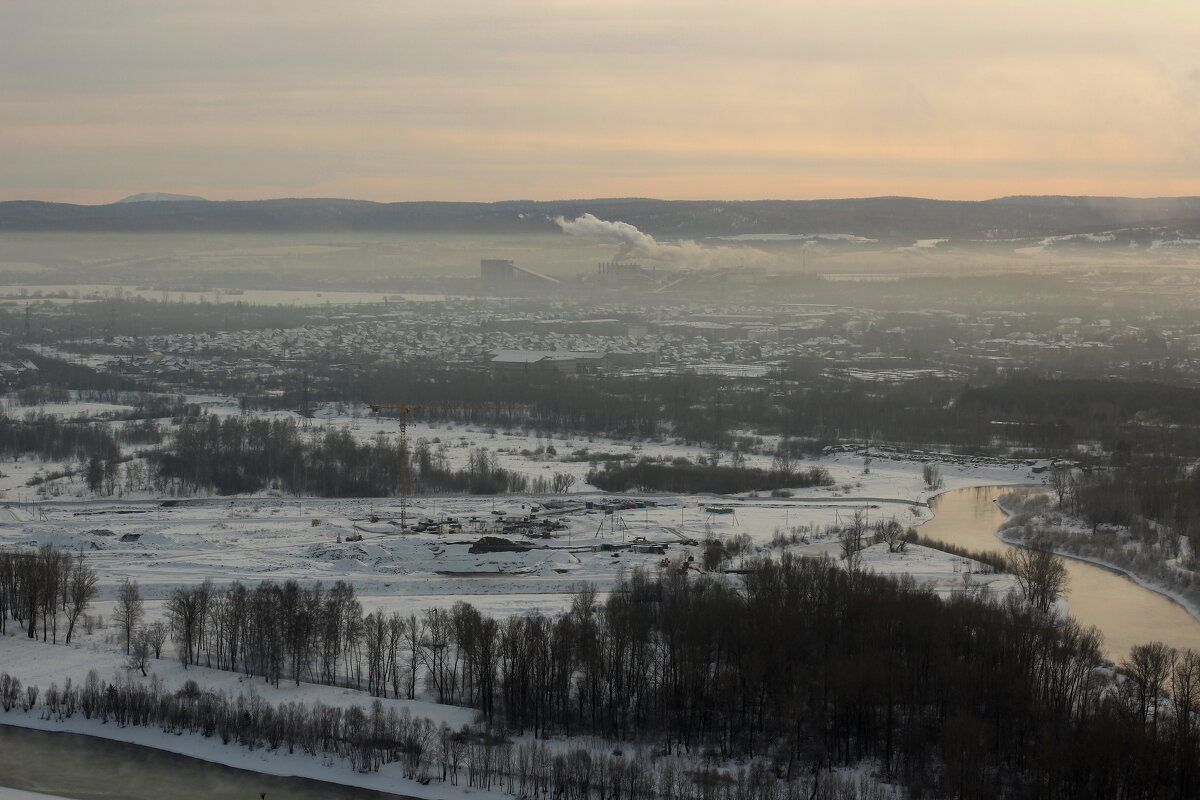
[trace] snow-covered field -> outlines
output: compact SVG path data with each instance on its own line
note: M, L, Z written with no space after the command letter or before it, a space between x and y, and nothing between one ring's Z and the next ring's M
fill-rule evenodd
M399 532L397 498L334 500L278 496L157 499L143 492L108 498L91 497L78 476L46 481L41 495L25 484L33 473L68 472L73 465L23 461L3 465L0 492L0 547L50 545L86 553L101 576L101 598L110 599L117 584L126 578L138 581L146 598L160 601L176 586L211 578L216 582L273 580L352 581L367 606L406 611L465 598L493 613L560 609L580 580L605 585L620 569L700 560L695 542L746 535L756 548L766 547L776 532L806 531L808 552L830 551L833 543L815 538L824 527L843 523L859 510L871 521L894 519L906 527L928 519L930 489L923 484L922 469L929 457L873 453L868 464L860 453L841 453L797 464L797 472L816 465L829 471L835 485L795 490L790 498L605 495L585 482L597 454L699 459L707 454L702 448L669 442L630 442L578 436L542 436L530 431L489 429L460 423L413 422L409 426L409 442L425 441L452 469L465 466L471 453L486 448L503 468L535 477L566 472L577 479L568 495L415 496L408 510L410 521L456 519L462 526L416 534ZM945 490L972 486L1025 484L1037 480L1024 463L946 459L939 463ZM397 420L329 406L319 411L317 424L344 427L360 440L399 433ZM550 538L529 539L501 530L496 521L531 515L560 525ZM42 407L47 413L103 419L120 405L76 402ZM523 545L520 552L470 553L471 546L483 533L495 533ZM211 397L188 398L220 416L240 413L232 399ZM647 507L606 511L586 506L615 500ZM770 455L749 453L746 466L771 467ZM705 507L717 503L734 508L732 514L710 514ZM895 572L886 559L871 568ZM775 444L767 437L761 449L769 453ZM665 552L634 552L638 549L664 548Z
M466 599L486 613L505 615L563 610L580 582L593 583L602 594L622 570L701 563L704 539L749 540L747 554L771 550L776 533L796 534L789 551L837 556L837 542L823 528L844 523L861 511L869 522L894 519L907 528L931 517L921 470L931 457L873 453L868 465L861 453L842 453L798 464L797 470L823 466L834 478L835 486L794 490L792 497L610 496L585 483L591 464L583 451L697 459L707 451L671 442L626 442L576 436L543 437L528 431L494 431L464 424L416 422L409 426L410 441L426 440L454 467L463 466L472 450L487 448L504 468L534 476L569 471L578 481L567 494L413 497L409 519L458 520L462 528L436 527L420 534L400 531L396 498L337 500L275 496L156 498L140 494L109 498L89 497L76 476L48 482L58 488L40 498L25 483L33 474L67 470L72 466L25 461L3 465L0 490L0 547L29 547L45 544L83 553L100 575L100 598L89 613L109 618L117 586L126 578L137 581L146 600L146 622L161 618L165 599L176 585L213 581L352 581L365 610L414 611ZM83 680L93 667L103 677L128 676L116 632L110 625L81 633L71 646L26 641L10 626L10 636L0 637L0 669L33 686ZM316 760L228 748L192 737L161 737L151 730L123 729L75 720L67 726L9 715L2 722L107 735L265 772L293 774L397 791L394 776L364 776ZM863 552L864 568L887 574L906 574L937 591L1008 591L1010 578L983 574L974 562L916 545L899 554L877 544ZM1026 464L937 458L946 490L973 486L1028 484L1037 480ZM560 523L548 538L529 539L511 531L496 533L522 546L511 551L471 553L472 544L501 521L530 515ZM185 673L175 661L155 660L152 673L171 687L189 677L210 688L236 693L253 684L235 674L194 667ZM272 703L293 699L343 704L370 702L365 694L337 687L252 685ZM346 427L361 439L397 434L397 421L324 408L318 423ZM429 703L391 700L419 715L458 726L474 717L471 711ZM98 416L120 409L106 404L71 403L44 409L52 414ZM238 414L237 406L224 398L198 398L213 414ZM746 466L770 467L769 455L749 454ZM431 797L428 787L411 786L404 792ZM710 514L705 506L731 507L734 513ZM633 508L588 508L616 501Z
M176 586L211 578L216 582L273 580L352 581L368 607L408 610L466 599L493 613L560 609L578 581L607 584L620 569L700 560L695 541L748 537L754 548L765 548L776 533L800 530L808 541L799 550L832 553L834 543L817 538L826 526L842 524L858 510L870 521L894 519L906 527L928 520L931 489L923 484L922 469L932 456L872 453L869 464L861 453L840 453L796 465L797 471L816 465L829 471L835 485L794 490L791 497L608 496L586 483L586 475L604 454L697 459L707 454L699 447L669 442L631 442L579 436L542 436L530 431L489 429L460 423L414 422L409 427L410 443L425 441L452 469L465 466L471 453L486 449L503 468L533 477L567 472L577 479L569 494L414 497L409 509L409 520L457 518L462 528L443 527L421 534L401 533L397 498L331 500L262 494L249 497L156 498L140 492L100 499L89 494L78 474L44 481L35 488L27 485L32 476L78 471L79 465L22 459L0 467L0 547L28 547L46 544L86 553L101 577L101 598L107 600L123 579L138 580L147 599L160 601ZM1026 484L1037 480L1025 463L945 458L939 463L945 490L974 486ZM327 407L318 412L318 424L343 427L362 440L398 433L398 421L351 409ZM128 408L119 404L73 402L39 407L39 412L101 420ZM499 529L498 521L531 515L561 527L548 538L528 540ZM472 542L492 531L524 545L519 552L470 553ZM209 396L187 398L219 416L241 413L232 399ZM766 436L759 452L746 454L747 466L770 467L774 442ZM871 560L871 568L892 573L909 562L890 556ZM587 506L616 500L645 507L607 511ZM729 505L734 514L707 514L706 505ZM634 552L662 547L666 552Z

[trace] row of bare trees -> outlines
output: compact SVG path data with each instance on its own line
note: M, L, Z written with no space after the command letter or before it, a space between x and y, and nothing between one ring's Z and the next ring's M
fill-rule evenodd
M345 759L355 771L370 772L395 763L401 776L424 784L433 781L538 800L881 800L896 796L888 789L826 771L789 773L766 757L729 769L664 755L649 748L616 749L594 744L563 746L531 740L519 743L486 726L465 726L455 729L376 702L367 707L356 705L345 707L291 702L272 705L252 690L234 697L205 691L189 680L179 691L167 692L159 682L102 681L94 669L82 683L52 684L43 691L0 672L0 710L37 712L45 719L62 721L79 715L120 726L155 726L170 734L189 732L239 746Z

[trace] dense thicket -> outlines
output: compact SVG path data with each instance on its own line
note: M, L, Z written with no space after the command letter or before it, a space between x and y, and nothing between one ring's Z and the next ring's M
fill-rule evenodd
M1101 670L1099 634L1071 622L1055 627L1022 603L959 595L944 601L912 584L846 570L830 562L785 559L753 563L738 585L724 578L672 572L627 575L603 603L583 589L565 615L490 618L465 603L416 615L363 613L350 585L275 584L181 587L167 603L181 661L208 664L270 679L352 684L379 696L412 696L422 684L440 701L477 707L492 724L512 732L596 736L648 743L662 751L768 758L784 776L820 764L849 764L872 758L918 797L1188 797L1195 793L1200 766L1195 708L1200 700L1200 658L1190 651L1151 670L1135 649L1125 678Z
M91 458L115 460L120 458L120 445L104 425L85 421L65 419L58 416L31 412L18 419L0 412L0 456L9 457L22 456L51 461L85 460Z
M1092 525L1091 537L1081 537L1059 532L1068 540L1054 545L1078 553L1080 546L1095 548L1086 555L1115 563L1161 585L1190 594L1194 589L1195 570L1200 566L1200 470L1158 466L1132 466L1114 471L1073 476L1065 471L1052 477L1052 485L1059 500L1059 506Z
M65 624L65 641L69 644L77 626L96 594L96 574L81 555L74 558L68 553L47 544L35 551L20 551L0 550L0 635L6 633L9 619L16 621L29 638L36 638L40 632L43 641L57 642L60 622Z
M666 464L643 460L636 463L608 462L602 470L590 470L586 481L601 489L609 492L638 491L680 493L710 493L723 494L782 488L798 488L833 485L833 479L826 470L816 467L798 472L752 468L686 464Z
M1200 536L1200 470L1151 467L1132 467L1115 471L1077 476L1063 493L1072 511L1095 525L1103 524L1129 526L1140 518L1170 527L1181 535Z
M452 470L436 462L426 450L409 453L393 440L381 436L361 444L349 430L326 428L305 431L291 419L275 419L204 416L192 419L180 427L170 446L152 455L159 484L175 483L183 491L251 492L274 487L294 494L333 497L394 495L400 484L401 459L408 460L410 485L417 491L489 494L530 489L548 491L545 487L533 487L525 476L498 467L494 455L483 451L472 452L466 469Z

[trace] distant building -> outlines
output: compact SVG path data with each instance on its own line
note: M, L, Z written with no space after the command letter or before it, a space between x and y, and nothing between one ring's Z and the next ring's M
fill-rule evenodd
M487 282L497 283L514 281L516 275L516 266L514 261L509 259L482 259L480 263L482 279Z
M482 282L494 284L512 282L518 279L527 280L534 283L543 284L561 285L562 282L558 279L518 265L512 259L482 259L480 265Z
M493 350L489 363L495 370L506 372L525 372L549 370L556 370L563 373L591 373L598 372L608 364L608 354L602 352L558 350L551 351L537 350Z

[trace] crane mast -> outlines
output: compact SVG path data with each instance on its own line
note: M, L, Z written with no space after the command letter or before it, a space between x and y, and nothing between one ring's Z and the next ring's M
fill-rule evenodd
M407 437L408 415L412 410L500 410L512 407L507 405L481 403L423 402L380 402L367 404L371 411L376 414L383 410L394 410L398 412L400 431L399 441L400 447L400 455L398 475L398 492L400 499L400 522L402 530L408 528L408 508L411 489Z

